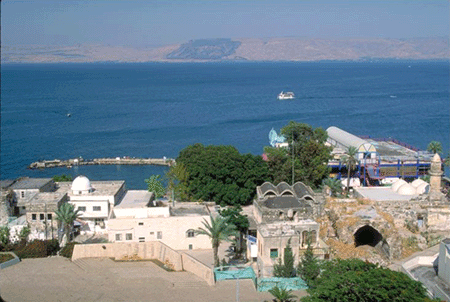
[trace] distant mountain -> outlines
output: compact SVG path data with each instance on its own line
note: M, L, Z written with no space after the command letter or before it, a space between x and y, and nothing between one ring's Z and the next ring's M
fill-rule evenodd
M207 39L195 40L179 45L173 45L156 48L136 48L120 46L91 45L61 46L28 46L14 47L2 46L2 63L40 63L73 62L163 62L207 61L228 60L270 61L301 61L344 60L403 59L419 60L440 59L450 59L449 39L442 37L434 38L398 39L372 38L325 39L287 38L253 39Z

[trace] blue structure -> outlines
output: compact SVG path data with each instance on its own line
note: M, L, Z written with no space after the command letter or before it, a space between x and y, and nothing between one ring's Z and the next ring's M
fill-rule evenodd
M276 147L276 144L279 143L283 143L287 140L286 139L284 136L280 135L279 136L273 128L272 128L270 132L269 131L269 136L270 144L272 147Z

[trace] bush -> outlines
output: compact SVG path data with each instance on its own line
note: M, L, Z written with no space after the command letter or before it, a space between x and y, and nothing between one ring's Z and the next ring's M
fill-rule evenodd
M59 243L57 239L50 239L52 240L47 240L45 241L47 249L47 256L56 255L57 255L57 253L60 249Z
M45 242L41 240L34 240L28 244L22 249L17 251L16 253L19 258L39 258L46 257L47 255L47 246Z
M75 242L71 242L69 243L68 243L61 249L60 254L62 256L71 259L73 253L74 245L79 243Z

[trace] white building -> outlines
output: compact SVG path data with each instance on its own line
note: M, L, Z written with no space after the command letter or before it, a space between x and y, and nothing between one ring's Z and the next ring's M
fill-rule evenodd
M121 201L126 192L124 181L90 181L86 176L78 176L72 183L68 182L69 183L62 182L58 183L59 187L57 192L67 192L69 203L74 205L76 210L78 208L80 215L80 219L83 223L82 230L88 232L106 232L107 221L112 211L113 207Z
M203 249L211 249L211 242L209 237L204 235L196 235L195 230L204 226L202 222L206 220L210 224L210 213L208 207L203 205L183 204L178 203L176 206L172 207L168 205L161 204L157 206L152 202L153 194L148 192L145 194L141 191L129 191L121 203L114 208L107 227L109 240L111 242L142 242L158 240L176 250Z

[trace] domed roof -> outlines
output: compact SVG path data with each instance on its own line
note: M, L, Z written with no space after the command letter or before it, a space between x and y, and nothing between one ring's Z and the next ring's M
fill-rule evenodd
M426 185L426 182L421 179L417 179L415 180L410 184L414 187L417 188L421 185L425 183Z
M75 193L81 192L86 193L91 191L92 189L92 187L88 178L85 176L80 175L73 180L71 190Z
M405 183L398 188L397 193L401 195L412 195L416 194L416 189L414 187L407 183Z
M394 192L398 192L397 191L401 185L402 186L404 184L408 183L402 179L400 179L394 183L391 187L391 188Z
M418 194L422 194L430 192L429 191L430 185L427 183L425 182L421 184L416 188L416 193Z

